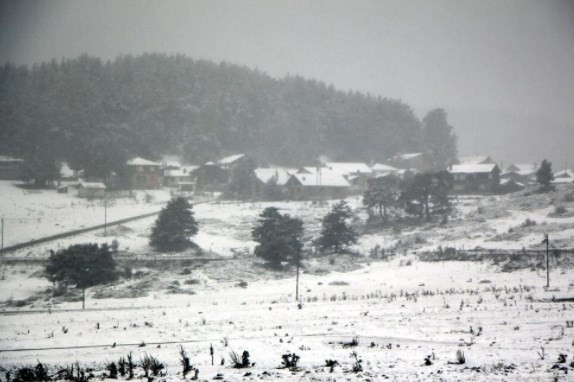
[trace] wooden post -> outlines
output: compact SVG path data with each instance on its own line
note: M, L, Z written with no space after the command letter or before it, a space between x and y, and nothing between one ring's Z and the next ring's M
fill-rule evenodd
M85 310L85 288L82 288L82 310Z
M1 222L1 245L0 249L3 249L4 247L4 217L2 217Z

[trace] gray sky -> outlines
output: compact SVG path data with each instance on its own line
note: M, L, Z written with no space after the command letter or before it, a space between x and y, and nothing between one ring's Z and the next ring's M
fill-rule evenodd
M432 107L444 107L459 125L465 123L464 113L485 111L548 119L553 123L570 122L574 108L574 1L544 0L471 0L283 1L258 0L210 1L75 0L30 1L2 1L0 12L0 60L28 64L53 58L72 57L85 53L111 59L122 53L177 52L193 57L243 64L279 77L289 73L322 80L342 89L353 89L402 100L412 106L420 117Z

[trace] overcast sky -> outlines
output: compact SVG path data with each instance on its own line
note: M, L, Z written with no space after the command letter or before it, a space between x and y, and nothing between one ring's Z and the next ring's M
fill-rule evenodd
M289 73L325 81L343 89L355 89L402 100L411 105L420 117L432 107L443 107L448 110L492 110L549 118L558 121L571 121L574 108L574 1L568 0L465 0L287 1L254 0L208 1L63 0L2 1L0 12L0 60L26 64L85 53L111 59L122 53L163 52L183 53L191 57L238 63L257 68L274 76L282 76Z

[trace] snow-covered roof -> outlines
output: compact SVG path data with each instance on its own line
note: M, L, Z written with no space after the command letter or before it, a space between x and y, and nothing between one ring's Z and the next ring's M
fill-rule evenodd
M188 175L189 174L198 169L201 166L195 165L183 165L185 166L181 166L181 169L185 171Z
M165 168L170 168L174 169L181 168L181 164L179 162L173 161L167 161L162 162L162 167Z
M371 174L372 170L366 163L356 162L357 163L349 162L327 162L325 164L327 168L333 171L343 175L347 175L360 173L365 174Z
M172 170L167 170L164 172L164 176L171 177L188 177L189 175L189 173L182 171L184 170L178 169L174 169Z
M160 166L160 164L146 159L139 157L135 157L137 158L130 159L127 163L127 165L132 166Z
M392 166L384 164L379 163L375 163L372 167L371 165L371 169L376 172L394 172L398 171L398 169Z
M449 172L454 174L459 173L489 173L493 171L497 164L462 164L460 165L453 165Z
M508 179L501 179L500 181L500 185L513 184L523 187L526 187L523 183L515 181L516 180Z
M23 162L23 160L21 159L15 158L13 157L0 155L0 162Z
M83 182L83 181L78 183L78 187L89 189L106 189L106 185L100 182Z
M555 178L573 178L574 180L574 171L570 170L564 170L559 172L554 175Z
M300 174L302 173L293 174L292 177L295 177L301 185L306 186L312 186L335 187L350 187L350 184L348 182L341 174L326 170L319 173L309 174Z
M222 165L230 164L241 158L245 156L245 154L235 154L237 155L232 155L224 158L219 161L219 164Z
M290 177L291 174L285 169L279 168L258 168L254 170L257 178L262 182L266 184L274 177L276 177L276 185L285 185Z
M392 157L391 160L407 160L415 158L423 155L423 153L406 153L402 154L399 154Z
M538 167L536 164L512 164L507 168L507 172L513 172L517 173L521 175L530 175L537 171Z
M69 166L67 162L63 162L61 165L60 170L60 175L65 178L69 178L74 177L75 173Z
M486 155L473 155L471 156L464 156L459 158L460 165L461 164L490 164L494 163L490 156Z

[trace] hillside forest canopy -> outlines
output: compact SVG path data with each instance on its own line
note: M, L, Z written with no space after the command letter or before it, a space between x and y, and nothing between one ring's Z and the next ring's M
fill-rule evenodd
M192 59L182 55L146 54L137 57L126 55L109 62L86 55L75 58L37 64L30 67L5 64L0 68L0 153L24 158L30 178L43 173L48 180L54 176L57 163L66 162L74 169L83 169L86 176L104 179L113 171L117 173L130 157L141 156L155 161L163 155L179 155L185 162L199 164L232 153L249 153L260 165L273 164L295 166L316 164L320 154L341 161L382 161L398 153L426 151L425 140L429 141L429 151L437 151L435 142L424 133L426 120L420 121L408 105L400 101L352 91L342 91L324 83L295 76L275 79L259 71L236 65ZM448 154L456 157L456 138L446 122L446 112L432 114L445 123L450 143Z

